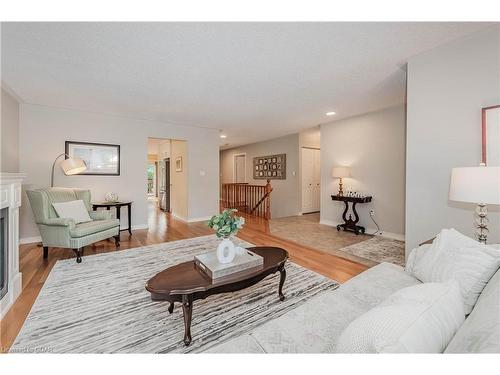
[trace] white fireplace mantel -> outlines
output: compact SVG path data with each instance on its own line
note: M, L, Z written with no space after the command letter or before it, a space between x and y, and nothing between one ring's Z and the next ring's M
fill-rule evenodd
M22 276L19 270L19 208L21 205L21 186L22 182L27 176L21 173L0 173L0 209L8 208L8 280L7 293L0 301L0 318L3 318L4 316L20 294L22 289Z

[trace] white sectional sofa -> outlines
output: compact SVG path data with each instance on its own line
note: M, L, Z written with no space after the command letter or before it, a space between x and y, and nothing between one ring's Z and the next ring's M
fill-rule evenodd
M322 293L312 298L302 305L278 318L268 322L249 333L221 344L207 351L214 353L334 353L336 344L342 332L351 322L383 301L390 295L403 288L422 283L399 266L387 263L382 263L353 278L335 290ZM500 353L500 271L497 271L484 289L473 309L447 346L444 353Z

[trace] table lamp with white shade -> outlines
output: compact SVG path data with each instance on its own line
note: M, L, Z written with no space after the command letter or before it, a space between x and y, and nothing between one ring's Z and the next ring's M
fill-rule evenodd
M332 177L335 178L339 178L339 189L338 196L343 196L343 187L342 178L346 178L351 177L350 168L341 166L337 166L332 168Z
M473 203L477 204L476 212L477 216L476 225L476 236L479 242L486 243L488 230L487 208L486 204L500 205L500 167L494 167L481 166L477 167L461 167L452 169L449 195L449 199L453 201Z
M54 171L56 163L59 158L63 156L67 156L67 158L61 162L60 166L63 171L65 175L75 175L84 172L87 168L86 162L81 159L76 157L72 157L64 153L57 156L53 163L52 167L51 180L51 187L55 186L54 185Z

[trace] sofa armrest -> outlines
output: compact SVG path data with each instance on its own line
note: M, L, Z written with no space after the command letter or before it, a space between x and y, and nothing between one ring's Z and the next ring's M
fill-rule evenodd
M75 222L73 219L67 218L49 218L51 219L46 219L42 222L40 224L48 226L58 226L69 227L71 228L75 226Z
M108 220L112 218L112 214L111 211L105 210L100 210L96 211L89 211L89 213L90 217L94 220Z

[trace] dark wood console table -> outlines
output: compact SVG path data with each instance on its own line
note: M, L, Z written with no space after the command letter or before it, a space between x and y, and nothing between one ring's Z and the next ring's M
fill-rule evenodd
M116 207L116 217L119 221L120 220L121 214L121 207L126 206L128 210L128 228L120 229L120 231L128 231L130 235L132 235L131 228L131 209L132 201L126 201L122 202L110 202L92 203L93 209L96 212L97 208L104 207L108 210L112 207Z
M367 203L372 201L372 196L367 196L362 198L341 196L335 195L331 195L332 201L342 201L345 205L345 209L342 215L343 221L344 219L344 224L337 225L337 229L339 232L342 227L346 231L352 231L357 235L361 232L363 235L365 232L365 228L356 224L359 222L359 216L356 211L356 203ZM349 209L349 203L352 203L352 211L354 214L355 218L353 221L351 213L349 214L349 218L347 218L347 213Z

